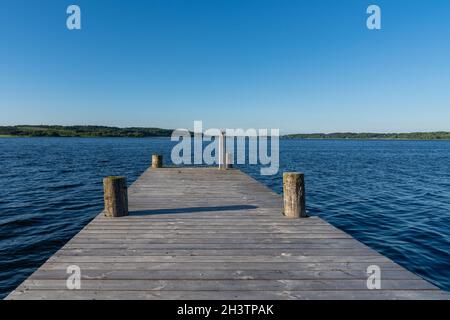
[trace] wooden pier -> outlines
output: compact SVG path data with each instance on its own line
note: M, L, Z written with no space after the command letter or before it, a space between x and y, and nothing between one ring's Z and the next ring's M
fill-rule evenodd
M129 216L110 218L100 214L6 298L9 299L450 299L448 294L396 264L318 217L290 219L281 214L283 198L239 170L219 170L215 168L149 168L128 190ZM81 288L69 290L66 285L67 267L77 265L81 272ZM367 289L367 267L375 265L381 269L381 289Z

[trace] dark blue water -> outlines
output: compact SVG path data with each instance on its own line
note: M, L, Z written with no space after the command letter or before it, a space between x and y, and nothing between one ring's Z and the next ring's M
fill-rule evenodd
M450 141L363 141L281 140L280 174L269 177L260 176L258 166L242 166L241 169L276 191L281 192L281 171L303 171L306 176L308 214L320 216L413 272L418 274L444 289L450 292ZM102 210L102 177L109 175L126 175L130 184L149 166L152 153L161 153L169 160L172 143L167 139L143 139L109 138L93 139L63 138L0 138L0 299L12 290Z

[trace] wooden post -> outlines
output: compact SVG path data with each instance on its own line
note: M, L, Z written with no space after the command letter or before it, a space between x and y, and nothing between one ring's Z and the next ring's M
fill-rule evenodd
M152 168L162 168L163 164L163 160L162 155L154 154L152 156Z
M124 177L110 176L103 179L104 193L104 210L105 216L110 217L120 217L128 215L128 202L127 191L126 178Z
M233 167L232 154L229 152L227 152L226 155L226 169L229 169Z
M226 158L225 151L226 153L225 136L225 131L223 130L220 131L219 140L219 151L218 153L219 169L226 169Z
M303 173L289 172L284 172L283 175L283 189L284 207L283 212L286 217L291 218L307 217L306 213L305 200L305 194L304 175Z

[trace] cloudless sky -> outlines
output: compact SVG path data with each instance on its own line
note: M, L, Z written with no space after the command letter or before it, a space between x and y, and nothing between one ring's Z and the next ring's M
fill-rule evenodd
M31 124L90 124L120 126L151 126L169 128L192 128L194 120L204 120L204 127L243 128L280 128L284 132L330 132L341 131L374 132L450 130L450 0L397 0L393 1L335 0L294 1L280 0L153 0L146 1L92 0L0 0L0 125ZM66 27L66 8L71 4L80 5L82 13L82 31L69 31ZM382 12L382 30L372 31L366 28L366 9L371 4L380 5Z

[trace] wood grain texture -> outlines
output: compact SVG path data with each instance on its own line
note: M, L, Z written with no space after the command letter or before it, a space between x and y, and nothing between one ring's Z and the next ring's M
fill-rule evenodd
M163 165L163 160L162 155L154 154L152 156L152 168L161 168Z
M111 176L103 178L104 194L104 212L105 216L112 218L113 217L120 217L128 215L128 205L127 190L126 177L119 177Z
M112 219L99 215L8 296L7 299L275 299L450 299L448 294L359 242L344 232L317 217L290 220L282 214L283 198L237 169L219 170L215 168L158 168L158 170L147 170L128 190L129 216ZM381 290L369 290L366 285L367 277L366 270L369 265L378 265L381 270ZM72 264L81 268L81 290L66 289L67 269Z
M306 217L306 209L305 192L304 175L303 173L291 172L284 172L283 175L283 199L284 203L283 212L286 217L291 218L302 218Z

